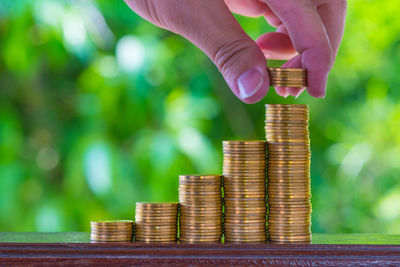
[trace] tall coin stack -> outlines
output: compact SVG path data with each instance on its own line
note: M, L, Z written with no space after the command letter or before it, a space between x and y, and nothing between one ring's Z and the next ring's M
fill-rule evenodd
M180 211L179 226L180 224L180 235L179 239L181 243L220 243L222 235L222 211L221 188L221 175L181 175L179 178L179 189Z
M130 220L111 220L109 221L93 221L90 223L91 227L91 235L90 237L92 241L103 242L131 242L133 237L134 229L134 222Z
M271 243L286 243L311 242L311 203L310 199L311 195L310 184L310 144L308 128L309 111L307 105L276 105L266 105L266 121L265 127L268 150L268 202L269 208L268 225L269 237Z
M270 77L271 86L282 87L307 87L307 74L306 69L298 68L267 68L269 73Z
M148 203L138 202L136 205L135 217L136 223L136 242L155 243L175 243L177 240L177 227L178 207L178 203Z
M223 141L223 175L225 211L224 218L224 231L226 243L266 243L266 179L265 175L266 169L266 154L265 141Z

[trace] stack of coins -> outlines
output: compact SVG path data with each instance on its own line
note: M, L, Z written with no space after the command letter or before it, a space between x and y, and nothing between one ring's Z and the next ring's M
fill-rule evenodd
M135 237L137 242L154 243L175 243L177 240L177 229L178 207L178 203L146 203L138 202L136 205L135 217L136 223L136 233Z
M310 144L308 126L309 113L307 105L266 105L266 123L265 127L268 150L268 202L269 208L268 225L269 237L271 242L288 243L307 242L311 242L311 204L310 199L311 195L310 184Z
M268 68L268 71L270 76L270 80L271 86L282 87L307 87L307 74L306 69L298 68Z
M111 220L109 221L92 221L90 225L91 225L91 237L90 237L92 241L105 242L131 242L133 237L134 229L134 222L130 220Z
M225 209L224 220L224 234L226 243L266 243L266 200L266 154L265 141L223 141L223 152L224 156L223 163L223 184Z
M181 243L220 243L222 235L222 211L221 188L221 175L181 175L179 178L179 189L180 211L179 226L180 224L180 235L179 239Z

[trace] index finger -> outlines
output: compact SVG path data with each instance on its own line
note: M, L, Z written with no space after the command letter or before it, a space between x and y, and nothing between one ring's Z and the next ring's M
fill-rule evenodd
M308 93L313 96L321 98L325 96L327 77L333 64L333 53L327 32L316 7L311 0L266 0L270 8L278 17L286 28L294 46L301 56L301 60L303 67L307 69L308 81Z

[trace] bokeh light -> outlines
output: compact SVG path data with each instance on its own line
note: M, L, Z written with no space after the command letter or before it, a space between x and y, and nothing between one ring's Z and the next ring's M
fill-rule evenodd
M305 93L297 99L280 97L271 89L266 98L258 104L248 105L241 102L232 94L214 65L201 51L179 36L153 26L132 12L123 1L48 1L0 1L0 231L88 231L90 219L133 219L135 201L177 201L178 174L199 173L221 173L222 141L232 139L264 139L264 103L310 103L311 115L312 182L313 232L345 233L350 232L400 234L400 89L400 26L396 0L350 1L344 40L329 79L327 97L322 100L313 99ZM261 18L236 17L253 40L264 32L274 30Z

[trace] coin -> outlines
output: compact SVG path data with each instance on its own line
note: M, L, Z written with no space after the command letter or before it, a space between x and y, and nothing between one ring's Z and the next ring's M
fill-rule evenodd
M134 230L134 222L131 220L108 220L106 221L94 221L90 222L91 228L91 233L90 237L92 241L109 242L125 242L132 241Z
M221 188L222 178L220 175L209 176L208 179L197 179L195 184L190 183L195 179L187 175L180 175L179 184L179 198L181 205L179 223L180 227L179 240L184 243L195 243L199 242L219 243L222 235L222 192Z
M308 126L308 106L304 105L266 105L266 116L265 125L268 153L268 164L267 169L268 181L267 185L268 197L268 231L271 242L277 241L285 243L289 243L308 240L310 235L311 215L311 207L310 200L311 196L310 177L310 162L311 158L310 145ZM294 77L292 72L284 70L275 71L275 83L279 85L292 86L301 83L302 75Z
M175 242L177 235L178 203L173 202L169 203L155 202L150 202L146 203L142 202L138 202L136 205L135 215L136 221L136 230L135 237L136 241L141 242Z
M267 68L270 78L271 86L297 87L307 87L307 73L305 69L298 69L272 68ZM280 107L281 106L268 105L267 108L274 109L288 109L290 108ZM303 109L301 108L293 107L289 109Z
M227 141L223 143L224 156L223 163L224 187L224 201L225 205L224 224L225 242L241 242L266 240L266 205L265 201L266 197L266 184L265 173L267 165L267 154L265 141L260 141L257 148L254 147L258 145L251 145L252 142L243 141L240 145L233 142ZM254 239L247 240L250 233Z

